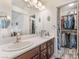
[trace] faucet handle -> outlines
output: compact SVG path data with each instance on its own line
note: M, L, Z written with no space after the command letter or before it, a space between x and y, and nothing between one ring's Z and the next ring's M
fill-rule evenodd
M21 33L17 33L18 37L20 34Z

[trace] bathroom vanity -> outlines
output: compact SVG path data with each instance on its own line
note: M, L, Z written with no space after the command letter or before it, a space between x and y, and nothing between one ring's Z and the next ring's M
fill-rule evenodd
M54 38L53 38L49 40L34 48L29 51L22 54L17 57L13 58L16 59L48 59L52 56L50 55L53 55L54 51Z
M27 38L27 36L23 36L23 38L22 36L20 42L15 44L13 41L13 43L11 43L5 44L0 46L0 59L49 59L51 56L52 55L54 54L54 40L55 40L54 36L50 37L45 37L43 38L38 36L34 37ZM32 44L30 45L27 47L26 47L28 44ZM13 46L10 44L14 44ZM22 47L23 45L24 47ZM14 39L14 38L13 37L13 39ZM23 42L24 42L24 43L23 44ZM27 42L28 42L28 43L27 44ZM21 45L21 46L20 47L20 45ZM16 48L16 49L15 50L15 48Z

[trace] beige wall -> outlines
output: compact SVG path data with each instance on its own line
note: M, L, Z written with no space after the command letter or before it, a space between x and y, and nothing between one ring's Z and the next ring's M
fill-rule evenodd
M74 1L76 0L40 0L43 4L49 7L51 7L55 6L55 7L63 5L70 2Z
M0 15L11 15L11 0L0 0Z

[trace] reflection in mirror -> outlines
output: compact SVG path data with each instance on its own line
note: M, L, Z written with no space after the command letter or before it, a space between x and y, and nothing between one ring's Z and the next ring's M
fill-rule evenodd
M30 15L32 16L22 13L23 12L18 12L14 10L12 10L12 18L11 25L12 29L11 27L11 34L12 32L11 36L16 36L18 32L19 33L21 34L19 35L29 35L33 34L34 36L35 32L35 15Z
M0 29L8 28L9 24L10 26L10 20L6 17L8 16L0 16Z
M30 16L30 21L31 27L30 25L31 29L31 34L35 34L35 15L31 15L33 16Z
M11 21L12 32L11 36L16 36L18 34L16 33L21 33L22 35L23 28L24 16L24 15L18 12L14 11L12 11L12 23Z

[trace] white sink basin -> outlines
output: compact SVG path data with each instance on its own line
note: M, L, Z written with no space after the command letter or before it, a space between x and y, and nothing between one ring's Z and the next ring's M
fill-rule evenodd
M10 44L5 47L6 48L2 50L6 51L17 51L30 47L32 44L32 42L28 41L25 42L13 43Z

